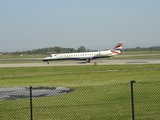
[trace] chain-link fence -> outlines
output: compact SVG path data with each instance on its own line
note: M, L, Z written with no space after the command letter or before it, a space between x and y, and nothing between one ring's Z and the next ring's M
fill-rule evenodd
M88 86L67 88L59 87L31 87L9 88L0 88L0 120L132 120L160 120L160 82L136 82L132 81L131 83L116 84L95 86Z

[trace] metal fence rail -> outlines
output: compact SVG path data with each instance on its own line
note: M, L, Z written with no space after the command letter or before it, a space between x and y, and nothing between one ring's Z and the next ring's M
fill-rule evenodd
M109 85L93 86L76 87L68 88L58 87L60 88L52 87L29 87L9 88L5 89L0 87L0 120L50 120L87 120L91 119L98 120L96 119L106 120L119 119L132 120L136 119L137 120L160 120L160 81L154 82L138 82L132 81L129 83L113 84Z

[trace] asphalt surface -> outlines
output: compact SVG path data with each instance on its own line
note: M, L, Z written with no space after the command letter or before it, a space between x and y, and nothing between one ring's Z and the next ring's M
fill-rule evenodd
M38 97L54 96L62 94L67 94L65 93L73 92L74 90L69 88L59 87L15 87L11 88L0 88L0 100L10 100L15 99L30 98L30 96L31 94L33 98Z
M94 60L90 60L92 61L89 63L84 62L86 61L50 61L50 62L48 65L46 62L40 61L36 63L35 62L33 63L21 63L5 64L0 64L0 67L33 67L48 66L67 66L78 65L76 66L81 65L96 65L94 64L99 65L110 65L114 64L112 65L121 64L160 64L160 59L120 59L116 60L110 59L98 59Z

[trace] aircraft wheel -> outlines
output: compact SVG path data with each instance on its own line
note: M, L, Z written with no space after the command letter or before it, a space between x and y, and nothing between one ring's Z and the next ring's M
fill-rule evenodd
M90 63L90 59L86 59L86 62L89 63Z

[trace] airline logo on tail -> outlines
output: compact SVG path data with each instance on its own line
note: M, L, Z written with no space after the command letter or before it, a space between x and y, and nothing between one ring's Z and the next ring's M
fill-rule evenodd
M113 54L111 55L116 55L120 54L122 50L125 43L126 42L121 42L117 43L117 45L113 48L115 49L111 50Z
M115 49L122 49L124 45L125 42L122 42L118 43L115 47Z

